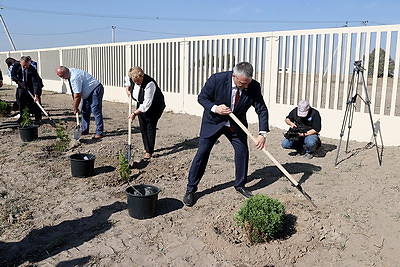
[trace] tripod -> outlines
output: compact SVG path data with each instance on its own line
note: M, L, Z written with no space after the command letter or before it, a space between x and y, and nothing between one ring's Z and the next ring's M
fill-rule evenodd
M360 60L354 62L354 68L351 82L349 86L347 98L346 107L345 113L340 134L340 138L335 163L336 167L339 164L338 159L342 140L345 130L347 123L348 131L346 146L346 153L348 153L350 131L352 127L352 123L355 109L356 109L356 101L358 97L364 102L368 109L371 126L373 134L374 143L376 148L378 160L380 166L382 163L382 154L379 153L379 149L377 143L376 132L372 117L371 109L370 105L371 103L369 99L366 84L364 77L363 68L361 65L362 61ZM365 100L361 96L357 91L358 87L358 82L361 75L361 77L365 96ZM383 149L383 143L382 146Z

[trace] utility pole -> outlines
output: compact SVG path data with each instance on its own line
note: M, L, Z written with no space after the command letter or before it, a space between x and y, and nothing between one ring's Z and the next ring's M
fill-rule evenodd
M5 23L3 18L1 14L0 17L0 19L6 33L8 37L10 43L14 51L16 51L16 47L15 46L8 30ZM1 7L0 9L2 9Z
M115 32L116 26L112 26L112 43L115 43Z

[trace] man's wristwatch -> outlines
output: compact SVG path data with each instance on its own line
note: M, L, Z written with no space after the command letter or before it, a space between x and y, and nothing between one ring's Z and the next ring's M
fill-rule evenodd
M259 135L263 136L265 139L267 137L267 133L259 133Z

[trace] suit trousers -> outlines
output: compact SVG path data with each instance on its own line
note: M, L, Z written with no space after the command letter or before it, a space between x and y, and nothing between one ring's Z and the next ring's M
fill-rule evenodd
M24 108L28 107L30 113L35 115L35 120L39 121L40 120L42 119L42 111L34 101L27 91L27 89L19 88L17 90L17 103L18 103L21 116L22 116Z
M200 137L197 152L192 162L191 167L189 171L188 178L187 191L192 192L196 192L198 188L198 185L205 172L206 167L208 162L211 151L214 145L218 139L222 134L226 136L230 142L233 147L234 151L235 171L235 177L234 188L243 187L247 181L248 164L249 156L247 137L245 134L240 136L232 132L229 127L223 126L218 132L211 136L207 138Z

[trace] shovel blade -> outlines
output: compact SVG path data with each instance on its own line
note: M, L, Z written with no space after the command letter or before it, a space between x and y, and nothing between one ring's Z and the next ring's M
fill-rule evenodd
M77 140L81 137L82 131L80 127L78 127L74 133L74 139Z
M132 146L130 145L129 144L127 148L126 159L128 163L129 163L131 159L132 154L131 150L132 152Z
M52 127L56 128L56 123L51 119L49 119L49 123Z
M304 191L300 185L296 185L298 186L295 186L303 195L315 208L317 208L316 204L312 201L312 198Z

